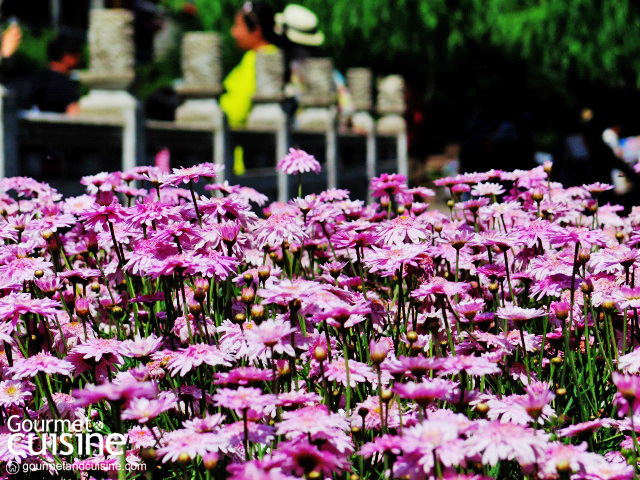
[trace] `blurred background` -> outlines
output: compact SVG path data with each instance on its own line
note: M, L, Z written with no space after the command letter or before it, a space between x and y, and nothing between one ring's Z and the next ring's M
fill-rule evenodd
M332 58L338 71L353 66L370 67L376 75L400 74L404 77L409 154L413 183L422 183L447 172L447 166L453 160L458 171L486 170L482 155L474 155L474 148L499 135L518 136L518 151L529 157L551 154L563 137L574 127L580 110L587 108L595 112L603 128L615 125L619 137L639 135L640 79L640 2L633 0L307 0L296 0L316 13L326 38L322 54ZM220 32L223 37L222 59L225 75L240 61L243 52L236 48L230 30L241 2L234 0L45 0L35 2L5 0L0 3L3 21L18 20L22 28L22 39L5 82L47 65L47 44L61 34L78 40L85 48L90 8L125 8L134 11L136 75L129 91L144 103L170 88L180 76L180 32L199 30ZM275 0L269 2L275 11L281 11L288 2Z

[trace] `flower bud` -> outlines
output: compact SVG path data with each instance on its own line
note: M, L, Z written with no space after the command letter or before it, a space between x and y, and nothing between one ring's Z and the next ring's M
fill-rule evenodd
M487 414L490 408L488 404L483 402L476 405L476 411L483 416Z
M271 273L271 268L267 265L263 265L258 268L258 277L261 281L265 281L270 277Z
M113 190L109 189L104 190L100 189L96 195L96 202L103 206L107 206L111 204L115 198L115 194Z
M386 345L382 342L375 342L372 340L369 347L370 353L370 357L371 361L375 366L379 366L386 358L388 353L388 349Z
M382 400L383 402L388 403L393 397L394 396L392 391L387 389L383 390L382 390L381 394Z
M609 299L602 301L602 308L606 311L612 311L614 310L616 306L614 301L610 299Z
M89 313L90 310L88 300L84 297L76 297L75 304L75 311L78 316L82 318L82 317L86 317Z
M54 236L54 232L50 230L43 230L41 233L42 238L47 241L53 237Z
M257 322L261 322L264 318L265 314L265 309L263 305L259 304L253 304L250 309L250 313L251 319Z
M187 301L187 305L190 313L195 316L199 315L202 309L200 303L197 302L194 297L194 299L190 299Z
M248 304L253 302L255 298L255 292L253 288L251 287L244 287L242 290L241 297L241 301L244 303Z
M417 332L413 331L409 331L406 335L408 342L411 344L415 343L418 339L418 336Z
M244 279L245 284L249 285L249 284L253 283L254 279L253 275L251 273L247 272L245 272L243 276L243 281Z
M562 459L556 463L556 470L559 475L571 473L571 465L569 460L567 459Z
M234 321L236 324L240 324L244 323L246 319L246 315L243 313L238 313L234 315Z
M499 284L497 282L493 282L488 285L488 289L490 293L494 294L498 292L499 288Z
M551 307L556 317L561 320L565 320L569 316L569 312L570 306L568 302L564 301L561 301L552 303Z
M44 271L42 270L36 270L34 273L35 278L42 278L44 275Z
M578 255L577 258L577 264L581 266L587 263L590 259L590 252L587 250L581 250Z
M115 305L117 306L113 306L112 311L113 315L115 315L117 316L122 314L123 313L123 309L119 306Z
M587 280L582 281L580 287L582 292L587 295L591 294L593 292L594 288L592 281L589 279L585 279Z
M563 362L563 358L559 356L558 356L551 358L551 363L555 365L558 365L562 363Z
M313 352L314 358L317 361L321 363L325 361L327 358L327 351L325 347L319 345L315 347Z
M210 470L208 471L215 469L218 464L219 458L219 456L215 453L206 453L202 458L205 469Z
M139 451L141 459L146 462L151 462L155 461L156 457L156 450L153 448L144 448Z
M434 231L438 233L440 233L443 229L443 225L440 223L438 222L434 224Z
M559 396L563 396L566 395L567 391L566 388L561 387L556 390L556 394Z
M95 254L97 253L99 249L99 245L97 235L95 232L88 232L86 238L85 243L86 241L86 247L88 252Z
M96 293L100 292L101 287L99 283L97 282L95 282L91 284L90 288L92 292Z

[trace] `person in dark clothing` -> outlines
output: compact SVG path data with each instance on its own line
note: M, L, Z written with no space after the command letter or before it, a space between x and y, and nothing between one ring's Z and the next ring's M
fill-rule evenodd
M605 126L590 110L586 109L581 112L580 121L574 128L568 129L566 134L556 146L553 153L554 159L551 175L552 180L562 183L564 187L577 186L599 182L607 184L612 184L612 171L619 170L633 186L630 191L621 196L616 195L614 191L606 191L598 198L601 204L609 202L621 204L627 209L631 206L637 204L640 199L640 177L629 164L617 156L614 152L604 141L602 136Z
M32 81L32 88L30 98L30 107L34 106L43 111L73 114L77 112L77 102L79 98L78 83L70 78L71 71L79 65L82 52L79 44L72 40L59 37L52 41L48 46L47 52L49 60L49 68L35 75Z

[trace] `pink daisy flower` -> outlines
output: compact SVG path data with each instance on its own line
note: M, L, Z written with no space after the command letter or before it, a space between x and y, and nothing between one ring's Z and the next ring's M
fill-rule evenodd
M190 346L172 354L167 366L173 376L179 373L181 377L203 364L211 366L231 366L232 356L222 351L217 347L205 344L195 344Z
M400 246L406 243L411 243L415 244L420 243L429 239L430 235L423 222L418 219L406 215L402 215L381 223L376 230L379 240L388 246Z
M32 397L33 386L31 384L14 380L6 380L1 382L0 383L0 403L3 407L8 408L15 406L24 406Z
M98 403L104 400L115 402L120 401L128 402L136 398L153 398L157 396L157 386L151 382L143 382L130 381L121 383L106 383L99 385L86 385L83 389L74 391L73 395L77 400L76 406L83 407L88 405Z
M239 387L235 390L226 388L219 389L213 398L215 405L237 411L244 411L251 409L256 411L275 403L275 395L263 394L260 389L251 387Z
M162 392L158 397L153 399L141 398L137 398L130 401L127 408L122 412L121 417L124 420L135 420L142 424L147 422L152 419L169 410L177 408L177 400L174 394L169 392Z
M164 178L164 183L160 186L178 186L189 183L189 182L198 183L200 177L207 178L216 178L220 172L220 167L210 162L208 163L203 163L190 167L174 168L172 174L168 175Z
M420 258L427 255L430 246L425 244L405 244L405 245L389 248L379 248L374 246L368 251L365 254L364 264L368 267L371 273L379 273L384 277L395 275L402 268L402 275L405 276L406 272L404 268L409 266L418 267Z
M282 467L285 471L289 471L298 476L305 476L314 471L320 472L329 478L341 471L349 469L349 463L345 458L337 455L333 452L326 450L321 450L316 446L307 442L287 442L279 446L277 456L282 459Z
M48 319L53 319L57 315L61 313L60 302L45 298L40 299L32 298L27 294L23 293L12 293L0 299L0 320L8 320L15 325L21 315L29 313L40 315Z
M282 414L282 419L277 425L276 435L285 435L289 438L301 435L311 435L312 437L317 434L330 434L336 431L344 431L348 429L349 425L345 418L341 415L329 412L325 405L315 405L292 411L284 411Z
M52 270L53 264L40 258L24 257L16 258L3 265L0 265L0 275L2 278L21 283L35 279L35 274L38 270L47 274L52 274Z
M427 406L435 400L444 400L449 398L457 388L457 384L447 380L435 378L437 379L427 379L420 383L394 384L393 391L403 398L413 400L419 405L423 407Z
M407 180L405 176L395 173L391 174L383 173L378 177L374 177L371 181L370 189L372 197L377 198L386 196L389 197L406 188L406 184Z
M489 422L482 422L464 442L462 447L466 456L471 457L479 455L483 464L494 466L501 460L514 460L524 466L533 464L544 452L548 444L544 434L538 434L529 428L511 423Z
M71 375L74 368L73 364L65 360L60 359L47 352L42 352L27 358L22 358L15 361L13 367L8 368L7 372L14 380L18 380L29 377L33 377L40 373L51 375L56 374L67 376Z
M275 320L269 319L250 329L245 330L244 333L250 352L250 358L257 358L266 354L270 357L272 351L281 355L285 354L295 358L295 352L289 340L290 334L296 332L296 329L287 324L281 320Z
M255 235L255 243L257 248L261 249L266 246L273 247L279 246L285 241L291 244L295 243L300 244L306 239L307 235L303 228L304 226L301 217L285 214L273 214L266 219L259 222L254 231Z
M163 339L152 334L147 337L142 338L138 336L132 340L126 340L121 343L119 349L120 353L126 357L135 358L147 357L154 352L159 349L162 343Z
M282 171L289 175L296 174L300 174L308 172L320 173L321 169L320 163L311 155L300 149L289 148L289 153L278 162L277 166L277 170Z
M441 375L456 374L464 371L469 375L478 376L496 374L501 373L501 370L496 363L484 357L467 356L463 355L458 355L453 357L446 357L443 361L442 366L440 371Z
M354 360L349 360L349 382L351 387L355 388L358 383L362 383L375 381L376 376L371 367L364 363L358 362ZM324 376L330 381L336 381L347 387L346 365L344 359L339 358L335 360L324 367Z
M226 451L228 443L227 438L217 433L208 432L204 433L200 433L187 429L182 429L167 433L163 439L163 446L157 449L157 456L161 458L163 463L171 462L175 462L180 458L185 458L194 459L199 456L204 457L210 453L215 453L219 451Z
M245 386L253 383L269 381L273 380L273 374L271 371L252 367L239 367L227 372L218 372L213 376L215 377L214 384L219 385L240 385Z

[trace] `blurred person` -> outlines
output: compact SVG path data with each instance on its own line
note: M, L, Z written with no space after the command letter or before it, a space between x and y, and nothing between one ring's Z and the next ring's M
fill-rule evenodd
M276 46L277 38L273 30L274 24L273 10L265 3L261 1L256 2L246 1L236 15L231 32L238 48L246 52L239 63L228 75L223 82L225 92L220 99L220 105L226 116L231 127L240 127L245 125L252 107L252 99L256 89L256 52L275 52L278 47Z
M71 71L79 65L82 58L82 49L80 43L70 38L58 37L49 43L47 50L49 65L47 69L35 75L31 81L31 91L28 103L30 107L36 107L41 111L75 114L78 110L79 90L77 82L70 78Z
M554 158L551 179L562 183L565 187L576 186L598 182L609 184L620 185L619 175L623 175L629 183L627 188L622 190L605 192L599 196L600 203L615 202L629 208L640 200L640 177L631 166L619 157L603 138L603 133L606 129L606 123L590 109L585 108L581 110L578 120L567 128L563 137L554 150Z
M226 115L229 125L233 128L245 126L253 105L253 99L256 89L256 52L264 52L268 53L277 51L277 37L274 31L274 16L273 11L269 5L261 1L245 1L235 17L231 32L238 48L246 52L239 63L227 76L223 82L224 93L220 96L220 107ZM237 146L233 152L233 170L236 175L243 175L246 171L242 146Z
M321 48L324 44L325 36L319 26L319 21L317 15L306 7L296 4L288 4L284 10L275 16L275 32L280 35L285 58L285 99L283 103L283 107L286 113L291 116L297 111L299 100L303 87L303 72L302 65L306 59L320 56ZM335 89L340 117L339 119L340 127L345 128L351 117L355 113L352 97L343 74L337 70L333 70L333 84Z

